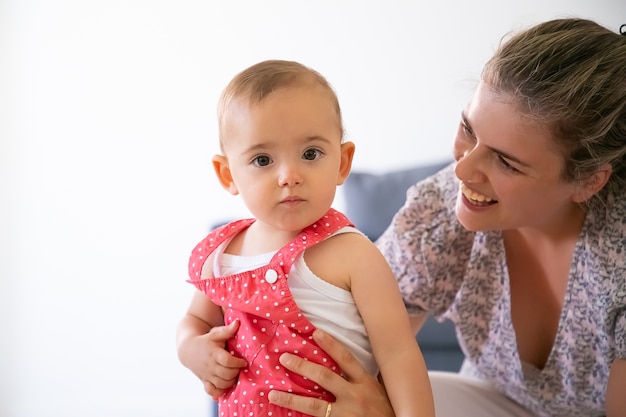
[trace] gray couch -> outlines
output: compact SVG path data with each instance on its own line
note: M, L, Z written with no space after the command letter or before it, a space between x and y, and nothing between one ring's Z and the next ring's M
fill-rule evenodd
M406 190L412 185L448 165L449 161L423 165L378 174L360 171L353 171L341 188L345 201L345 213L354 224L373 241L381 235L390 223L395 212L404 204L406 196ZM423 353L428 369L433 370L458 371L462 363L464 356L457 342L453 324L448 321L440 323L430 317L418 334L417 339Z

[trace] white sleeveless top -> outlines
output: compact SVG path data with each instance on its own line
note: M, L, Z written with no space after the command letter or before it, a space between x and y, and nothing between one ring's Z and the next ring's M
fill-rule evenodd
M365 327L351 293L343 289L330 284L314 274L306 264L302 253L297 258L293 265L288 278L288 285L295 301L304 315L312 324L328 333L346 346L365 369L372 375L377 375L378 368L373 355ZM213 268L215 276L221 276L239 273L268 264L275 252L270 252L253 256L241 256L223 253L230 240L227 240L216 249ZM352 227L344 227L335 233L363 233Z

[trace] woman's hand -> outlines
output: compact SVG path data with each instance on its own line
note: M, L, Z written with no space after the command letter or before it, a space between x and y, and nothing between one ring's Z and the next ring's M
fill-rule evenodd
M312 334L315 340L337 363L343 371L343 377L320 365L305 360L297 356L285 353L280 358L280 363L288 369L317 383L335 396L336 400L332 405L330 417L393 417L394 414L384 388L375 378L368 374L360 364L346 348L326 333L318 329ZM269 399L271 403L296 411L320 417L327 417L328 401L273 390L269 394Z

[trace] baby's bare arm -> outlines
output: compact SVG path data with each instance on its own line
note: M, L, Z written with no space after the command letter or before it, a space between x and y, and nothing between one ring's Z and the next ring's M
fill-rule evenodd
M351 277L351 290L356 303L363 318L370 340L375 358L378 365L390 400L396 416L435 416L434 402L427 370L421 351L415 339L415 332L411 329L422 325L425 315L411 323L402 299L396 279L383 256L372 242L351 242L352 249L349 264L352 270Z

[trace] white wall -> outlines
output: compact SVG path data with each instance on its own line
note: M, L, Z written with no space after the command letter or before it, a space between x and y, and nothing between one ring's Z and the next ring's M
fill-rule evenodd
M456 122L483 64L506 31L549 18L573 14L593 18L616 30L626 19L626 3L622 0L435 1L310 1L6 0L0 2L0 409L2 417L61 416L203 416L208 404L196 379L176 361L173 330L186 305L192 289L185 283L187 254L215 220L246 214L239 202L219 188L210 168L210 157L217 149L214 109L219 92L236 72L264 58L296 59L323 72L336 89L343 106L348 137L357 143L355 168L379 171L447 158Z

